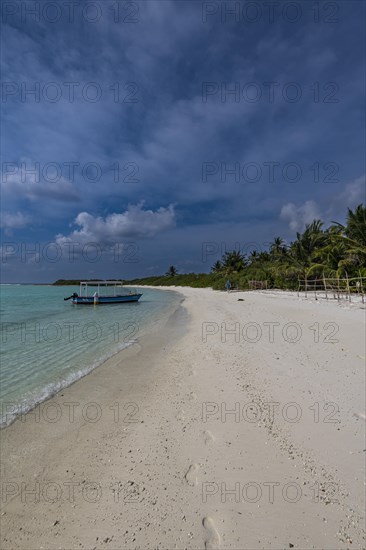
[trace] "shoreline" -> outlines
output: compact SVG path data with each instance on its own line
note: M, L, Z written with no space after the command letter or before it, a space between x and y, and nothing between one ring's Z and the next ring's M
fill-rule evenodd
M46 411L32 412L1 431L3 479L2 548L64 548L157 548L277 548L340 548L363 548L362 513L364 502L362 479L364 453L364 409L362 357L364 358L364 311L252 292L227 293L186 287L151 287L177 292L185 297L163 326L153 326L139 347L127 348L47 401ZM299 340L292 330L296 323L303 329ZM63 415L55 422L52 418L61 409ZM259 340L252 329L260 327L261 333ZM331 402L339 408L323 409Z
M27 414L33 411L40 406L80 380L87 376L96 369L102 367L105 363L119 354L121 354L130 347L136 344L133 342L129 343L126 343L122 349L117 349L107 356L103 356L90 366L83 369L83 371L76 371L62 379L60 382L52 384L55 388L48 392L46 388L40 390L37 400L31 401L23 401L19 404L15 405L6 401L2 404L3 407L12 404L13 406L11 410L5 409L6 411L0 420L0 431L5 429L12 425L15 421L24 419Z
M120 354L120 360L123 361L123 353L132 346L138 346L139 339L145 337L145 335L151 333L151 327L139 327L140 334L139 338L118 345L110 352L105 353L98 358L92 363L78 370L74 370L67 374L65 373L62 378L51 383L51 389L46 387L39 389L33 400L28 399L24 399L19 403L14 403L10 401L4 401L2 404L2 414L0 420L0 431L6 429L19 419L24 418L27 414L35 409L72 385L87 376L96 369L101 367L110 360L114 358ZM164 316L163 323L166 316L170 316L177 310L184 299L178 292L175 292L180 303L170 306L170 312ZM11 405L10 409L7 407Z

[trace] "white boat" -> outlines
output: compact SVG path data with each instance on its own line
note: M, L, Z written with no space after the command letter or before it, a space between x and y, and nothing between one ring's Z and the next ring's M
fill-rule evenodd
M63 299L66 301L71 299L73 304L78 305L86 305L109 304L133 302L137 302L141 297L143 293L131 292L131 291L122 293L123 283L120 281L87 281L83 282L80 282L80 286L79 295L75 292L70 296ZM93 294L89 293L88 287L97 287Z

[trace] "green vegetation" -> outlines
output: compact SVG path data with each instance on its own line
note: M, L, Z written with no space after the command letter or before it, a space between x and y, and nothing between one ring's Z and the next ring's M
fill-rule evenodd
M166 276L173 277L177 275L177 268L176 270L175 266L171 265L168 269L167 273L166 271Z
M208 287L224 290L226 278L230 277L232 288L248 289L250 280L262 281L267 280L268 288L291 289L298 289L298 279L329 277L366 277L366 208L361 203L354 211L348 209L346 225L335 222L324 230L322 220L316 220L307 225L303 233L297 233L294 241L287 246L281 237L276 237L271 244L268 251L253 251L248 258L238 251L226 252L220 261L216 261L209 274L201 273L178 274L175 266L170 266L165 275L123 281L129 285L175 286ZM60 280L54 284L78 284L78 281L66 281Z
M92 286L95 281L99 281L101 279L79 279L73 280L63 279L59 279L53 283L53 285L58 286L78 286L80 283L80 281L87 282ZM107 280L105 281L115 280L117 279L105 279ZM121 283L124 281L118 279Z
M178 274L174 276L170 276L164 275L126 281L125 282L126 285L133 285L137 286L141 285L164 286L188 286L197 288L212 287L218 289L222 289L224 284L222 275L200 273L201 274L192 273L188 274Z

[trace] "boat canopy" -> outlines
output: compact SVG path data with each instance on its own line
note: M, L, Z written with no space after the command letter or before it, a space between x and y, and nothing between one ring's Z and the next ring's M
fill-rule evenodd
M116 291L116 287L120 286L121 287L123 286L123 282L120 280L114 281L116 280L111 280L105 281L107 280L101 281L81 281L80 284L80 293L81 295L85 294L86 296L88 286L93 287L97 287L98 289L98 295L100 291L100 288L114 287L114 296Z
M112 280L104 280L100 281L86 281L80 282L80 285L88 285L92 286L100 284L101 285L119 285L123 284L123 281L121 280L114 281Z

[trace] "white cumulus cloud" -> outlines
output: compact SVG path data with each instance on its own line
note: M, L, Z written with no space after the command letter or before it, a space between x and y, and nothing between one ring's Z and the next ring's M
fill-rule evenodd
M150 238L158 233L167 229L175 225L175 216L174 207L171 203L167 208L162 207L155 211L143 209L143 203L136 205L130 205L127 210L121 213L113 213L104 218L100 216L96 217L86 212L79 213L75 220L75 224L81 227L67 236L60 234L56 236L56 242L61 245L71 240L83 244L92 242L101 244L112 245L122 239L133 239Z
M365 174L346 184L343 192L342 192L332 200L331 206L333 209L340 208L344 209L345 206L352 209L356 207L359 203L365 203L366 193L366 179Z
M298 231L303 230L307 223L311 223L315 219L320 219L321 217L320 211L316 201L310 200L297 207L294 203L288 203L282 206L280 217L282 220L288 222L289 226L292 231Z
M30 220L29 216L25 215L18 211L17 213L10 213L4 212L1 217L0 226L7 229L19 229L24 227L28 224Z

